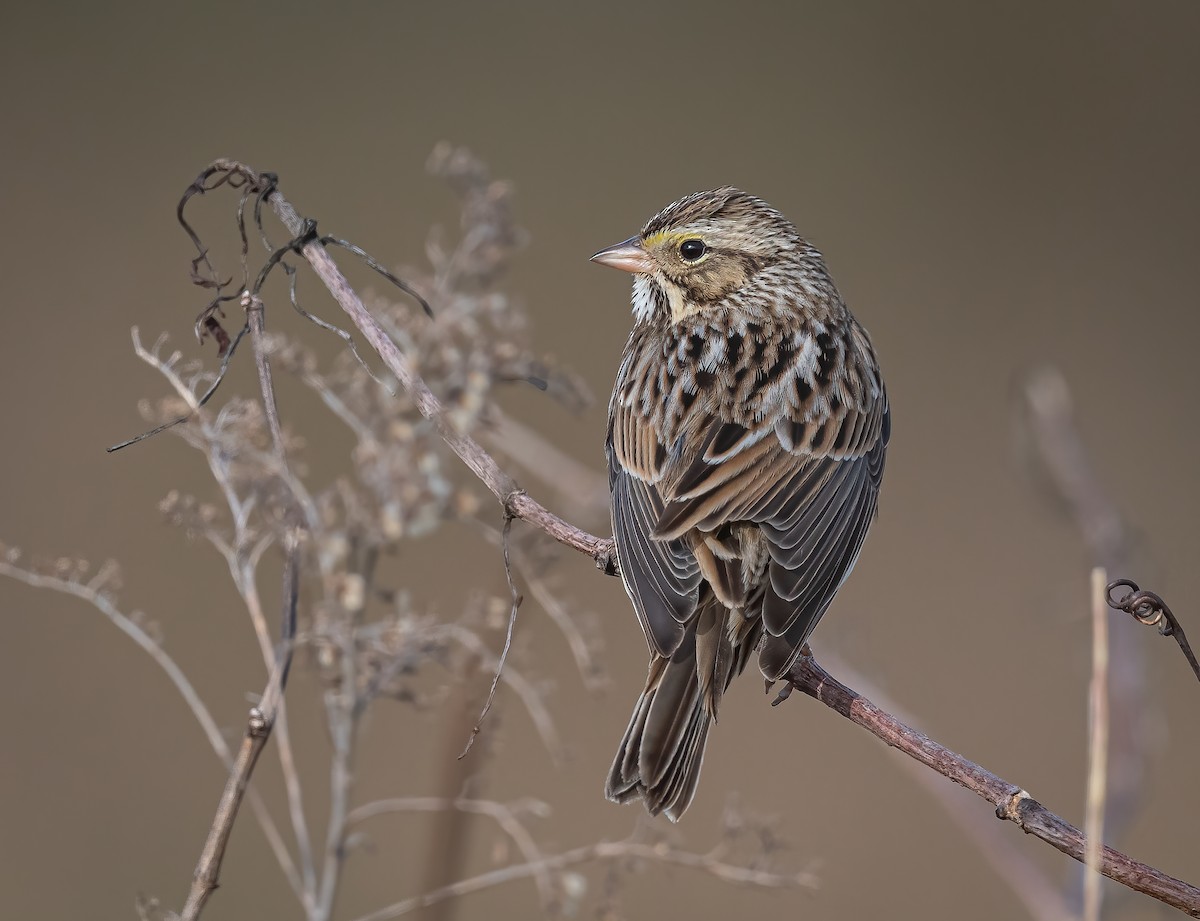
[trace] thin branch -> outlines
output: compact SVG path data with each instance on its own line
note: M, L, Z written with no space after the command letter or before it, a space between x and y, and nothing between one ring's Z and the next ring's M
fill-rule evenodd
M544 865L545 858L532 836L517 816L517 807L543 815L549 812L547 805L538 801L526 801L514 807L499 802L461 797L451 799L439 797L405 797L377 800L358 807L347 816L347 827L380 815L401 812L442 812L452 810L491 817L512 840L526 862L532 867L540 867L532 873L544 907L551 911L557 900L552 876Z
M496 670L484 705L470 733L465 746L459 757L460 760L468 754L481 730L482 724L491 709L511 646L517 615L523 599L514 582L509 549L512 520L512 516L506 516L502 534L503 556L504 567L511 598L510 614L503 646L497 661Z
M351 620L339 631L341 671L339 685L325 693L327 720L333 752L330 762L330 808L317 904L312 921L329 921L332 915L344 865L344 844L351 789L353 780L353 764L359 713L356 685L356 623Z
M930 794L1001 879L1006 883L1034 921L1079 921L1078 912L1069 905L1065 896L1035 861L1021 848L1019 840L1012 837L1002 823L983 822L969 790L945 782L940 774L929 770L921 763L910 758L899 758L898 765ZM862 693L873 698L877 705L903 722L915 722L904 710L849 665L833 655L822 654L828 665L847 682L863 689Z
M527 878L541 872L562 870L568 867L584 863L619 860L642 860L703 871L727 883L772 888L817 888L818 882L812 873L778 874L723 862L714 854L698 854L677 850L663 843L649 843L628 839L623 841L590 844L536 861L512 865L471 877L419 896L397 902L361 917L356 921L386 921L441 902L491 888L510 881Z
M482 437L496 448L501 455L554 489L556 493L571 503L586 520L608 516L609 487L606 477L567 454L535 429L513 418L498 407L490 407Z
M1109 644L1108 637L1108 612L1106 604L1106 576L1104 568L1096 567L1091 572L1092 670L1089 692L1089 749L1086 791L1085 842L1085 863L1087 870L1084 881L1082 921L1099 921L1103 896L1102 879L1099 869L1101 849L1103 845L1107 784Z
M268 677L260 705L250 709L245 733L217 807L214 819L197 865L187 900L180 914L180 921L197 921L211 893L218 887L219 875L229 838L256 763L270 736L282 694L283 680L292 657L292 646L290 642L280 653L276 666ZM298 584L297 563L298 550L294 549L285 558L285 591L291 590L284 600L285 609L296 606L295 590Z
M830 675L813 658L801 656L787 676L788 683L777 700L785 699L793 686L814 698L894 747L993 804L998 818L1014 822L1021 829L1081 863L1084 859L1084 836L1081 831L1047 809L1023 790L906 725ZM1104 876L1161 901L1193 917L1200 918L1200 889L1106 846L1102 850L1100 868Z
M593 651L595 641L587 639L563 600L558 597L546 578L539 574L531 553L524 552L519 545L510 548L515 567L521 574L532 597L557 626L567 642L585 685L590 690L599 690L607 684L602 663L598 661ZM489 540L502 544L502 532L481 520L477 521Z
M490 667L493 673L501 675L501 680L510 687L520 700L529 714L554 763L559 766L564 760L564 747L559 737L552 718L537 688L519 671L511 665L501 668L499 658L480 638L474 631L455 623L448 623L431 628L432 634L445 636L474 654L478 659L481 667Z
M174 660L137 620L121 611L101 589L102 580L99 576L84 584L25 569L0 559L0 573L36 588L53 590L74 596L91 604L150 657L165 674L182 698L199 724L209 744L227 769L232 769L234 762L233 755L219 727L186 675ZM303 888L298 872L282 836L257 792L250 790L250 805L276 858L295 895L303 900Z
M312 846L304 806L300 776L291 742L286 699L280 698L274 726L274 734L293 832L296 838L301 871L304 883L302 901L310 911L316 901L316 872ZM233 581L245 601L266 667L271 668L275 653L270 637L267 621L255 579L256 561L254 554L250 559L240 560L232 554L228 559Z
M285 559L282 590L281 641L259 705L251 709L245 734L219 802L213 822L193 876L193 882L180 917L181 921L196 921L216 887L229 838L256 763L271 734L282 701L293 656L299 586L300 538L297 525L292 524L285 535ZM286 452L269 363L264 345L264 314L262 300L249 292L243 299L254 352L264 410L271 435L273 449L281 472L288 474ZM303 513L291 516L303 518Z

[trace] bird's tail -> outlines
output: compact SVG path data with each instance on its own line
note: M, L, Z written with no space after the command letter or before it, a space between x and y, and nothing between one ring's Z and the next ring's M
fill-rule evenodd
M678 821L690 804L695 793L710 725L716 719L720 702L732 679L742 672L759 639L761 619L747 619L741 609L730 609L712 592L703 593L695 616L671 657L652 656L647 681L622 740L605 786L608 799L621 803L640 798L653 816L663 811L673 821Z
M621 803L641 797L651 814L665 812L671 820L678 821L693 798L702 762L711 716L702 698L697 672L695 634L690 631L670 658L655 657L651 664L646 686L639 699L610 771L605 792L610 800Z

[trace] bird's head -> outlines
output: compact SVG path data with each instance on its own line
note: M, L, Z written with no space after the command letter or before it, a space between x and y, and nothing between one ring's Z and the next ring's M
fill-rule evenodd
M633 309L639 321L661 314L677 322L685 317L719 308L769 307L764 301L779 290L780 273L790 274L812 260L824 275L818 253L801 238L789 220L765 202L735 188L728 187L693 194L672 203L650 219L638 235L592 255L592 261L635 274Z

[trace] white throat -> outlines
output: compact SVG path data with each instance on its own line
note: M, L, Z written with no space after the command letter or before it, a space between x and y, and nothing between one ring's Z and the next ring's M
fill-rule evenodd
M656 306L653 291L653 286L651 280L647 275L634 275L632 294L632 310L634 317L637 322L649 321L652 317Z

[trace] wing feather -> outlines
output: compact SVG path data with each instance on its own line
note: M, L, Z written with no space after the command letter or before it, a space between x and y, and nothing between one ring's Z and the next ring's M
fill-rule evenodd
M612 494L612 518L618 556L624 583L652 649L660 655L670 656L683 637L684 627L696 608L700 579L699 565L684 539L657 541L650 536L662 509L662 502L653 487L618 469L614 471Z
M773 410L748 412L727 394L714 400L682 400L674 405L671 426L651 421L661 409L613 394L608 442L613 504L613 525L623 576L652 650L669 657L678 647L696 613L701 581L708 582L725 605L748 597L735 580L743 571L712 552L729 524L759 524L769 554L768 577L760 598L761 629L766 633L760 664L768 675L785 671L822 616L856 560L875 512L891 422L886 396L869 352L857 349L843 382L814 403L809 382L795 386L785 379L776 392L796 396L778 399ZM801 363L785 372L800 381Z

